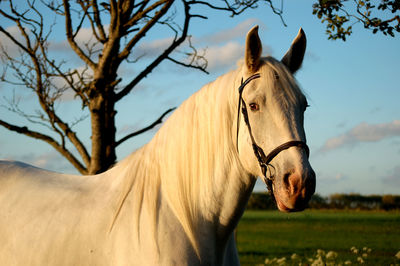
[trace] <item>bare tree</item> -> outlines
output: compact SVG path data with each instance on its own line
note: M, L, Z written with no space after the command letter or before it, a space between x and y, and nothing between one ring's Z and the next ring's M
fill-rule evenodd
M116 162L116 147L128 139L152 128L159 123L173 108L167 110L155 121L147 127L117 140L115 120L116 114L115 104L137 87L161 62L168 60L176 64L206 72L207 62L202 53L198 52L190 43L189 25L193 19L206 19L206 15L195 12L200 8L217 10L235 16L250 8L256 8L259 1L267 3L276 14L281 15L281 11L275 8L269 0L260 1L256 0L232 1L162 0L154 1L114 0L99 3L95 0L80 0L74 1L62 0L29 0L23 1L10 0L0 2L0 15L17 29L18 34L0 26L0 33L19 51L17 55L11 54L5 45L1 45L1 53L4 69L1 79L5 83L29 89L37 99L40 107L34 114L24 112L19 105L17 99L8 99L7 108L27 119L31 127L34 123L48 129L39 132L29 127L14 124L0 116L0 125L12 131L47 142L70 162L81 174L94 174L104 171ZM134 64L140 61L142 55L135 53L135 48L155 27L163 27L171 33L171 42L130 80L123 80L117 75L122 63ZM85 116L69 122L58 113L56 108L66 91L72 91L90 118L91 130L91 152L74 130L74 125L83 120ZM61 60L52 54L50 37L54 32L56 21L61 18L64 22L66 38L70 48L80 59L84 67L74 68L69 65L67 60ZM90 28L91 39L82 42L79 38L80 34ZM49 23L48 15L43 16L43 8L54 14L54 23ZM185 42L187 47L183 53L172 53Z

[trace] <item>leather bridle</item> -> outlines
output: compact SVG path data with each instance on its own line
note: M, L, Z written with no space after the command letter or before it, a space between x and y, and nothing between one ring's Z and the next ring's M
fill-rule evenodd
M266 156L262 148L258 146L252 133L251 126L249 120L246 104L242 96L243 91L246 85L255 79L260 78L260 74L257 73L247 78L244 82L242 77L240 88L238 88L239 94L238 110L237 119L237 148L239 152L238 142L240 115L240 109L241 111L248 130L252 144L253 151L258 161L266 184L270 192L273 199L274 199L273 189L272 185L274 180L273 174L267 175L269 167L275 168L269 163L282 151L288 149L292 147L299 147L304 149L306 153L307 157L309 157L309 148L307 144L303 141L298 140L294 140L286 142L279 146L274 149Z

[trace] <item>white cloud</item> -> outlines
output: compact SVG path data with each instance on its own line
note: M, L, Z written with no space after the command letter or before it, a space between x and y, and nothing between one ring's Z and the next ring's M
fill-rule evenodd
M326 195L338 192L339 191L343 192L343 190L347 190L351 188L346 185L350 182L350 180L349 176L341 172L336 172L335 170L331 171L325 171L327 170L322 171L317 169L316 175L317 177L316 189L317 193ZM345 187L347 188L342 188Z
M205 50L205 56L208 62L207 70L212 72L221 68L225 68L230 66L235 65L236 61L241 58L244 54L244 45L242 45L238 42L231 41L226 43L217 45L209 46L205 48L200 45L197 45L196 48L198 52L202 53L201 51ZM144 42L132 51L134 51L134 55L133 53L134 58L144 58L153 57L160 54L163 51L171 44L172 40L171 38L165 38L167 39L162 39L151 42ZM179 59L179 54L176 54L176 58ZM184 43L182 46L187 47ZM190 52L189 48L187 52ZM185 62L185 59L181 60Z
M125 124L118 129L117 131L117 135L119 135L123 136L129 134L130 134L144 128L145 126L141 121L133 124Z
M42 168L47 169L51 167L53 161L57 159L58 159L59 156L52 152L48 153L42 154L36 156L36 157L31 158L31 163L36 166Z
M321 151L327 151L337 149L346 146L352 146L359 143L364 142L376 142L386 138L400 136L400 120L396 120L387 123L375 124L361 123L343 134L340 135L327 140L320 150Z
M77 95L73 89L71 89L69 84L63 78L59 77L50 78L53 85L52 88L54 88L54 90L54 94L57 90L55 88L58 88L64 90L63 92L58 99L58 100L63 102L67 102L75 100ZM93 75L93 70L84 66L80 66L82 67L77 67L75 70L79 75L83 79L88 81L88 80L92 79ZM73 80L74 85L81 83L79 78L77 74L75 72L72 76Z
M330 183L328 184L343 182L341 181L346 181L350 178L347 175L341 172L331 173L327 174L322 172L317 172L318 180L318 181L322 181L324 183Z
M94 36L91 28L81 28L77 35L76 34L75 40L78 45L81 49L85 51L86 46L92 47L95 49L101 48L101 43L97 41ZM67 40L55 41L49 40L49 45L50 51L55 52L73 52ZM17 55L18 50L18 46L13 43L9 38L2 33L0 33L0 44L5 47L7 52L12 56ZM10 26L5 30L18 41L24 44L25 42L24 38L23 38L19 29L17 26ZM27 33L29 34L31 30L26 29ZM108 26L104 28L108 31Z
M229 42L224 45L220 46L213 46L208 48L205 55L208 62L208 71L215 71L219 69L234 66L236 66L236 62L243 57L244 53L244 45L242 45L237 42Z
M19 53L19 47L12 41L4 33L0 32L0 46L5 49L9 56L13 57L18 55ZM5 29L5 30L15 39L19 42L24 43L24 40L22 36L20 31L17 26L11 26ZM27 30L28 32L29 34L29 30Z
M199 38L194 40L197 42L204 42L212 44L219 44L232 41L234 39L239 38L243 40L244 40L247 33L250 29L256 25L264 25L262 24L264 23L259 20L254 18L250 18L240 23L236 26L232 28L227 29L208 35ZM265 28L265 26L262 27Z
M260 20L251 18L251 19L246 20L234 27L222 30L218 32L201 36L195 36L191 38L192 45L196 47L197 51L201 53L205 50L205 56L208 62L207 70L211 72L223 70L232 66L236 66L237 61L244 56L244 43L247 32L254 26L263 24ZM160 54L160 52L166 49L172 43L172 38L166 38L148 42L143 42L133 50L133 57L136 58L140 57L144 58ZM180 49L185 49L189 44L186 42L181 45ZM266 45L263 51L269 51L270 49Z
M172 44L173 40L174 39L170 37L168 38L160 39L152 41L147 41L141 42L138 46L133 49L133 55L135 58L141 58L158 56L161 52L165 50Z
M81 28L76 36L74 40L80 48L84 51L86 51L86 47L91 47L95 50L97 50L101 49L102 45L94 36L92 28ZM72 49L69 44L67 40L62 40L64 41L51 41L50 44L50 48L52 51L65 52L72 52ZM108 34L109 25L105 25L104 27L106 35L107 34Z

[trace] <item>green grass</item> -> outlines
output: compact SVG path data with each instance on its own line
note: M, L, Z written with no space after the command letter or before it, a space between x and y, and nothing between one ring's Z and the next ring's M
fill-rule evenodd
M369 265L387 265L400 263L400 260L396 259L395 255L400 249L400 212L377 212L339 211L309 211L287 214L276 211L246 211L238 226L237 241L241 265L253 265L262 263L267 259L286 257L289 261L291 256L294 252L304 259L315 257L317 250L334 251L338 253L338 261L350 260L354 263L360 254L354 254L349 249L354 246L359 249L366 247L373 249L364 262Z

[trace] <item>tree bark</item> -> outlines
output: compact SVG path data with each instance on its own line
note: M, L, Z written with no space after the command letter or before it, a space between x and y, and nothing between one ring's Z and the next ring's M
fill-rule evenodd
M97 174L105 171L115 164L116 160L115 145L115 134L116 136L115 117L116 112L115 109L114 94L112 90L106 90L108 92L99 94L90 102L91 126L92 134L91 139L92 149L91 153L92 155L90 165L88 170L88 174Z

